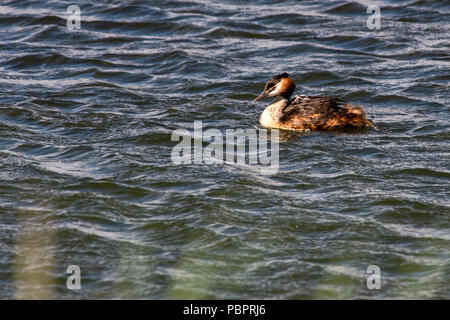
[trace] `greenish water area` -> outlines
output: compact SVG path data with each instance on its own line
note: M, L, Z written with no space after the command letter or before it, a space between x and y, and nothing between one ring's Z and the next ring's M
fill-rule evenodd
M450 69L450 1L376 1L381 13L380 29L369 29L367 8L374 1L198 1L38 1L4 0L0 2L0 299L441 299L450 299L450 196L449 91ZM280 140L278 172L264 174L253 164L174 164L172 135L176 129L194 130L194 121L201 121L205 130L257 129L259 116L270 100L251 105L271 76L287 71L296 83L296 94L333 96L362 107L379 129L336 132L308 132ZM72 290L67 287L68 265L80 266L82 289ZM75 3L80 9L80 30L70 30L66 9ZM367 267L377 265L381 273L381 288L369 289Z

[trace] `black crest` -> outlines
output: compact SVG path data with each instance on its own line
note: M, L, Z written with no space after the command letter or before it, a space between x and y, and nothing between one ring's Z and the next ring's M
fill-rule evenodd
M270 88L274 86L279 82L281 81L281 79L289 77L289 74L285 72L284 73L277 75L273 76L266 84L265 89L266 91L270 89Z

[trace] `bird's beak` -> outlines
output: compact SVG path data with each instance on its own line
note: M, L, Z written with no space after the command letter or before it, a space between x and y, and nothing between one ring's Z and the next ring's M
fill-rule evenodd
M265 91L263 91L258 97L253 100L252 104L260 100L261 100L269 95L269 92Z

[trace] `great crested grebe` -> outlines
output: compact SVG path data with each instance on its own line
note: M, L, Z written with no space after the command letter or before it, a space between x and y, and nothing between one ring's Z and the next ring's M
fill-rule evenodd
M273 103L266 107L260 118L260 123L263 127L299 131L324 131L348 128L361 128L370 127L375 128L373 122L368 118L361 107L343 103L337 99L328 97L297 95L290 101L290 98L295 89L295 83L286 72L271 78L266 84L264 90L253 102L254 103L266 97L276 97Z

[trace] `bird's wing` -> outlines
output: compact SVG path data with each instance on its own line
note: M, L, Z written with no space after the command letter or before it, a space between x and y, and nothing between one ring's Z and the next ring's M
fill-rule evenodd
M329 97L313 96L305 96L297 95L286 108L283 112L284 115L287 119L290 115L294 114L302 116L309 116L317 114L323 115L333 113L340 110L340 107L343 103L338 99L333 98Z
M343 103L337 99L328 97L306 96L296 96L287 107L286 107L280 120L282 122L289 127L301 130L316 130L325 125L328 120L336 117L346 109L340 107Z

